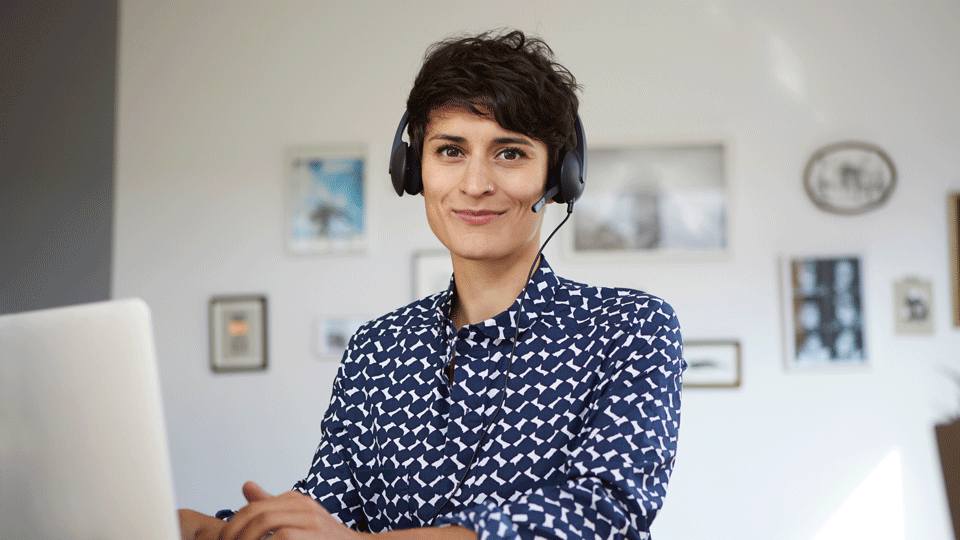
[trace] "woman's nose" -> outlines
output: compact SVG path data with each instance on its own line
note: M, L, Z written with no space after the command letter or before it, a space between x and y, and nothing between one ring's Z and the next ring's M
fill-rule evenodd
M476 197L493 192L495 188L492 173L488 164L482 159L471 159L468 164L464 172L464 177L461 183L461 190L466 194Z

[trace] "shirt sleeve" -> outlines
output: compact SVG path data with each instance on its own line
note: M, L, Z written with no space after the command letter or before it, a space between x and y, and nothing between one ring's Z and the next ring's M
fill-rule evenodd
M579 440L566 462L566 480L558 485L546 485L520 494L500 506L489 501L456 513L441 516L436 523L461 525L476 531L480 539L577 539L606 538L648 539L650 525L662 505L675 458L679 423L682 372L684 368L679 324L671 307L663 302L657 309L638 313L630 330L621 334L607 351L606 368Z
M365 408L365 392L354 383L360 379L355 344L359 332L351 338L333 385L331 401L321 423L321 439L307 477L294 484L293 489L312 497L337 519L348 527L363 532L368 530L367 522L362 509L361 500L349 465L346 442L361 438L362 424L350 420L351 410L355 415Z

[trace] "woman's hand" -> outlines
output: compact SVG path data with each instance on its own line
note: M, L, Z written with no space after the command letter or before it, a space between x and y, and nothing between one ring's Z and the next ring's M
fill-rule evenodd
M182 540L218 540L225 522L215 517L206 515L189 509L178 510Z
M243 487L243 493L249 504L237 512L230 521L225 523L219 536L219 540L259 540L272 531L271 540L358 540L362 534L350 529L335 519L326 509L311 498L296 491L290 491L274 497L253 482L246 482Z

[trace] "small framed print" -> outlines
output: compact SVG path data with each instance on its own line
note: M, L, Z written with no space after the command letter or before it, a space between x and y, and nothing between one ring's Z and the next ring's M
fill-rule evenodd
M364 251L366 244L365 196L364 191L365 159L364 148L359 144L321 147L290 147L286 152L287 212L287 248L293 254L332 254Z
M934 330L932 312L932 306L933 298L931 281L914 278L906 278L894 283L895 329L896 334L912 334L916 335L933 334Z
M684 341L683 346L683 356L687 363L687 368L683 375L683 388L730 388L739 387L741 382L741 375L740 342L733 340L719 340L717 341Z
M211 298L209 308L210 344L210 365L213 372L265 370L267 366L267 326L266 297L259 295L249 296L220 296Z
M412 273L413 278L412 289L413 301L448 289L453 271L451 259L449 252L437 250L435 251L421 251L414 253Z
M342 357L352 335L369 319L365 317L330 317L316 320L316 344L315 353L320 359L338 360Z
M853 256L813 256L781 259L782 271L784 317L787 369L857 367L865 367L867 362L863 324L864 316L864 299L862 293L861 258Z

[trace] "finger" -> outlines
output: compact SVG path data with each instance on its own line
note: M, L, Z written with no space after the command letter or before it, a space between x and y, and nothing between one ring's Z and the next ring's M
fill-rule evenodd
M281 538L294 534L294 531L312 530L316 536L320 531L317 517L305 511L301 508L294 507L272 512L259 513L241 525L240 529L233 538L240 540L259 540L269 533L273 533Z
M222 532L222 540L258 540L268 532L282 526L302 527L309 522L304 516L310 514L318 504L303 494L290 492L277 497L271 497L250 503L238 511L227 523Z
M244 496L248 502L255 502L261 500L267 499L272 497L272 495L266 491L253 481L248 481L243 485L242 490Z

